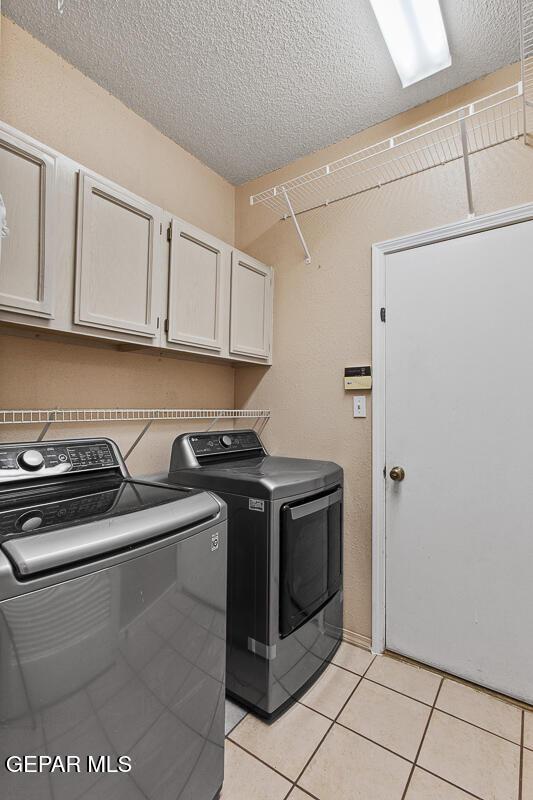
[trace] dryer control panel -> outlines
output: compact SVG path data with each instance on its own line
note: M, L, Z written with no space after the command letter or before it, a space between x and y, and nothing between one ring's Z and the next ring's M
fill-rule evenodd
M241 431L225 431L213 433L197 434L190 435L189 441L194 453L198 457L207 456L219 453L224 453L237 452L262 448L261 443L256 433L252 430L245 430Z
M103 439L67 440L57 442L35 443L23 443L0 445L0 484L16 480L56 476L68 473L75 473L116 468L122 466L115 446L111 441Z
M251 429L231 430L212 432L183 434L177 437L173 444L170 471L186 468L195 467L208 463L210 459L220 460L236 458L247 456L262 456L268 455L257 433Z

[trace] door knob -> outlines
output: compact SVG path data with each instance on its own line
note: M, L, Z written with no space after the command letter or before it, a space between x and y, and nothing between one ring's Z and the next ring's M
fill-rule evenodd
M403 467L399 466L394 466L390 471L390 477L393 481L400 482L404 480L405 476L405 471Z

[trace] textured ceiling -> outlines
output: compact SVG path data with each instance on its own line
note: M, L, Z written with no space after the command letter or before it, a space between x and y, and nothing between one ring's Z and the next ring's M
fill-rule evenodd
M451 68L403 90L367 0L64 0L64 14L57 13L57 0L4 0L1 11L231 182L240 183L281 166L518 59L517 0L441 0L453 61Z

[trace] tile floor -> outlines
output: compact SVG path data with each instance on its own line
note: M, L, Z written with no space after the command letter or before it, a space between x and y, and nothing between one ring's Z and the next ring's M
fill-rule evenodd
M319 680L281 719L269 726L228 701L226 716L226 776L221 800L421 800L533 800L533 713L481 691L385 655L374 658L367 651L344 642Z

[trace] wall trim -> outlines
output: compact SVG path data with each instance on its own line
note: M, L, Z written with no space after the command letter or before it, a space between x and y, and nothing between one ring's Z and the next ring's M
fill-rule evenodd
M342 631L342 636L343 640L353 645L355 645L365 649L366 650L371 651L371 637L357 633L343 628Z
M386 256L394 253L513 224L533 220L533 202L442 226L417 233L377 243L372 246L372 353L373 375L372 452L372 653L383 653L386 647L386 482L384 469L386 465L385 429L386 421L385 397L386 387L385 365L386 345L386 324L381 321L381 307L386 308Z

